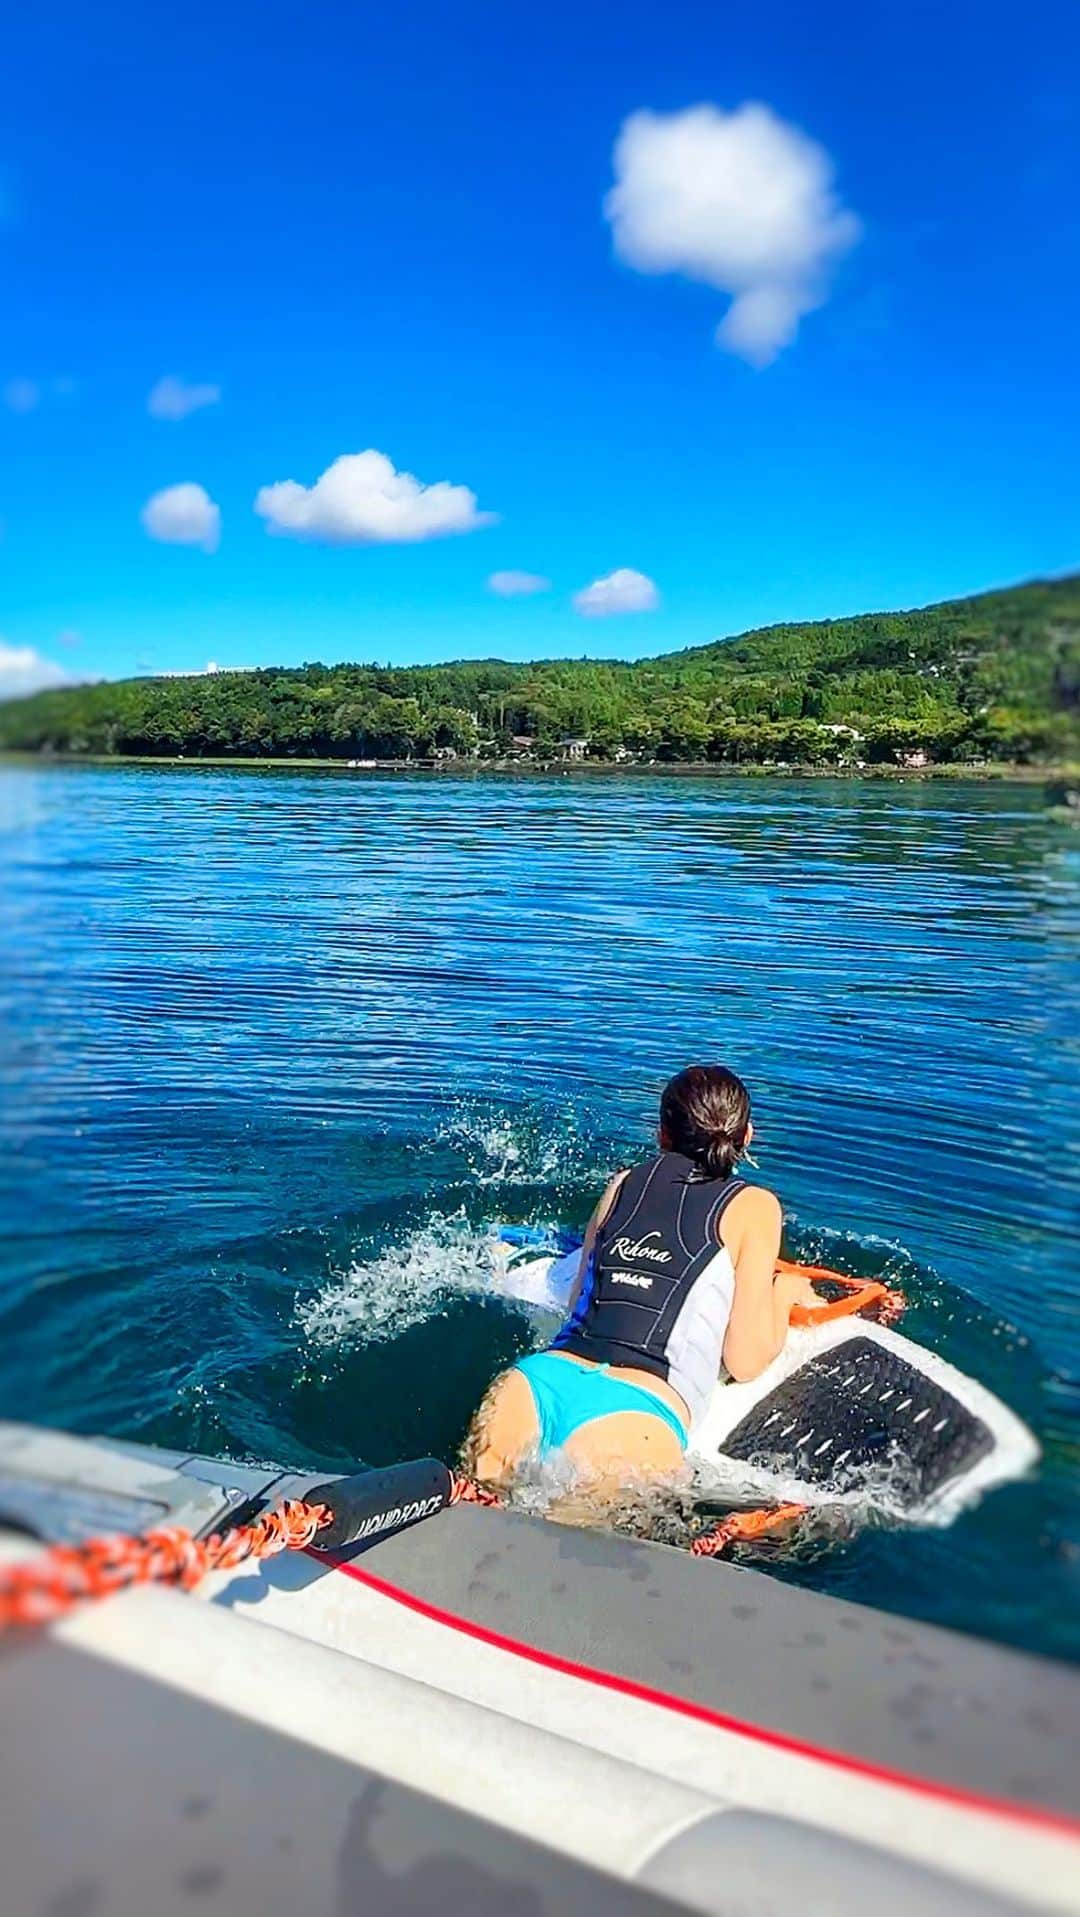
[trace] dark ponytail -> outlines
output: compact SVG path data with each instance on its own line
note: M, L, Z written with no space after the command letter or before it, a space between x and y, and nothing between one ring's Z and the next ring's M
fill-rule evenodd
M736 1074L721 1066L693 1065L680 1072L668 1083L662 1095L660 1109L661 1141L664 1147L688 1157L706 1177L718 1180L730 1176L748 1141L747 1136L751 1116L750 1099L745 1085Z

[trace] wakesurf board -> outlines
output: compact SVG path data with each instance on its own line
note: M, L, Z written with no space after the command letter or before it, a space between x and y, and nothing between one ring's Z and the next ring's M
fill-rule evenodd
M719 1379L707 1411L690 1435L689 1453L703 1481L776 1501L795 1500L805 1506L874 1505L913 1523L945 1523L991 1489L1026 1474L1040 1455L1036 1439L1021 1419L986 1387L925 1347L865 1313L903 1306L881 1283L855 1280L815 1267L801 1267L814 1282L841 1296L823 1299L818 1311L800 1310L780 1354L758 1378L744 1384ZM565 1316L580 1263L580 1238L541 1226L494 1226L496 1290L536 1312Z

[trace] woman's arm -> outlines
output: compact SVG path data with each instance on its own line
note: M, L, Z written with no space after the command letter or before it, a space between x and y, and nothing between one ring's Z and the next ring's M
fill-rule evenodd
M786 1339L791 1305L796 1302L817 1303L807 1280L795 1275L776 1276L775 1268L781 1242L782 1210L776 1195L759 1187L748 1187L733 1200L722 1220L721 1233L736 1269L734 1299L723 1347L723 1364L732 1378L741 1383L756 1378L779 1353Z
M582 1245L577 1274L567 1302L566 1318L572 1317L577 1305L590 1263L598 1229L608 1215L627 1173L625 1169L615 1174L609 1182L589 1221Z

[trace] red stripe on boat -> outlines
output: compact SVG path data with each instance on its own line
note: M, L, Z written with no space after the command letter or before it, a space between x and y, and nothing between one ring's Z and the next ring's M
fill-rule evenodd
M1073 1836L1080 1834L1080 1820L1065 1813L988 1796L962 1787L926 1779L743 1720L697 1702L542 1649L444 1609L351 1562L336 1562L336 1570L430 1621L459 1632L485 1645L524 1659L537 1666L673 1712L773 1749L828 1765L834 1769L919 1794L959 1808L1003 1817Z

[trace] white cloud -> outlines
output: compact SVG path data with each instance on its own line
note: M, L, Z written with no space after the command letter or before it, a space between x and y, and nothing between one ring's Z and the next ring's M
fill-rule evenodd
M659 604L659 592L654 582L641 572L628 568L620 568L596 580L573 596L574 609L583 616L599 617L625 613L636 613L654 610Z
M17 378L8 382L3 388L3 402L10 411L20 414L27 414L35 410L39 404L41 395L37 382L27 378Z
M14 646L0 640L0 702L20 698L43 689L73 683L71 677L62 666L45 657L29 646Z
M147 408L152 417L172 421L180 421L197 411L220 402L221 390L216 384L185 384L176 376L165 376L156 383L148 396Z
M153 669L151 661L145 658L136 661L137 666L153 671L153 676L168 678L212 676L223 674L233 674L257 670L251 667L222 665L215 661L210 661L202 668Z
M506 570L491 573L487 581L488 590L500 597L530 596L550 590L551 581L544 576L520 570Z
M478 511L476 496L469 488L444 481L426 485L409 473L397 471L385 453L372 449L338 457L310 488L291 480L261 487L254 505L272 533L338 545L409 543L476 530L494 522L496 515Z
M199 547L207 553L215 551L219 542L221 519L220 509L201 485L187 481L159 491L147 501L140 515L143 526L151 538L166 543Z
M730 294L733 302L717 330L717 343L760 367L768 363L794 338L800 319L826 299L830 267L858 241L861 224L834 191L832 161L822 147L762 103L748 102L729 112L707 103L667 115L642 110L626 119L612 155L616 180L603 206L613 229L615 251L626 264L646 273L678 272Z

